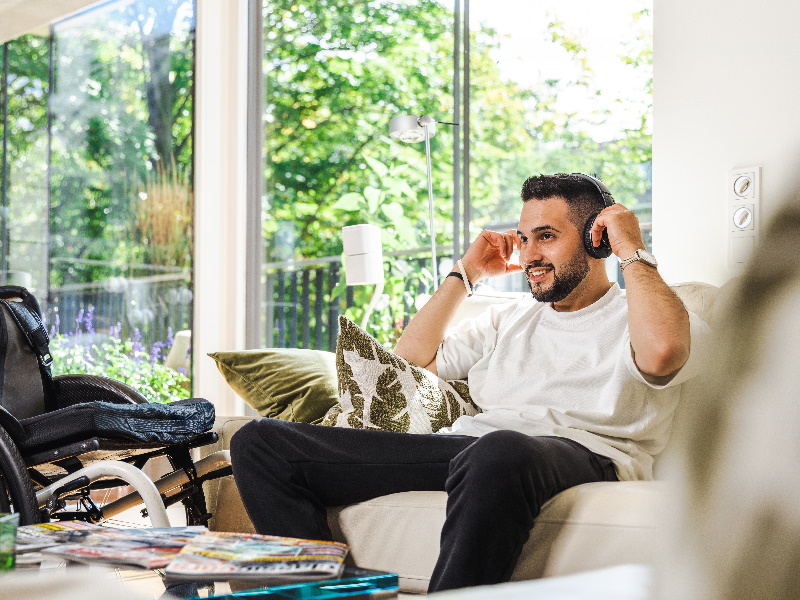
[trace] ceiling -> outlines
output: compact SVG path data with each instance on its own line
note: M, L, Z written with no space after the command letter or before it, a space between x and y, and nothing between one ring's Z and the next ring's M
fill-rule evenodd
M53 21L64 17L97 2L97 0L0 0L0 44L24 34L39 31L46 33L47 26Z

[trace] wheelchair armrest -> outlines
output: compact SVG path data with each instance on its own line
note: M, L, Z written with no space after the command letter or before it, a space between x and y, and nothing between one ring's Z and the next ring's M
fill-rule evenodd
M147 404L148 400L138 392L124 383L108 378L82 374L69 374L58 376L53 378L56 397L55 403L58 408L64 408L76 404L99 401L121 404Z
M20 444L26 436L26 434L22 426L16 418L7 410L4 407L0 406L0 425L9 435L16 444Z

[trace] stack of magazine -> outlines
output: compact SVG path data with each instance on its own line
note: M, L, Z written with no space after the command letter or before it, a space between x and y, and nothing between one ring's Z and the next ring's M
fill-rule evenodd
M58 522L18 527L16 554L40 552L43 556L78 562L161 569L169 579L200 581L243 579L272 583L295 582L339 577L349 548L342 543L250 534L210 532L204 527L117 529L80 522Z

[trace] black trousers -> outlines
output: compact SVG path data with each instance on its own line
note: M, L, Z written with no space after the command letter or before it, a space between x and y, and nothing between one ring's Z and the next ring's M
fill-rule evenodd
M536 516L545 502L564 489L587 482L617 480L611 461L568 439L556 437L533 437L510 431L496 431L478 438L465 436L404 434L330 427L265 419L246 424L232 437L231 450L234 477L245 506L258 533L310 539L332 539L326 518L326 507L351 504L395 492L423 490L442 490L448 493L446 520L441 534L440 553L428 591L504 582L510 578Z

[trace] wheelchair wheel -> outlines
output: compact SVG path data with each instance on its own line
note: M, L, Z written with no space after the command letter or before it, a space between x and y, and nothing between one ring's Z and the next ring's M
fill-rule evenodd
M16 512L20 514L19 525L39 523L39 513L36 499L26 466L14 443L6 431L0 427L0 511L5 513Z

